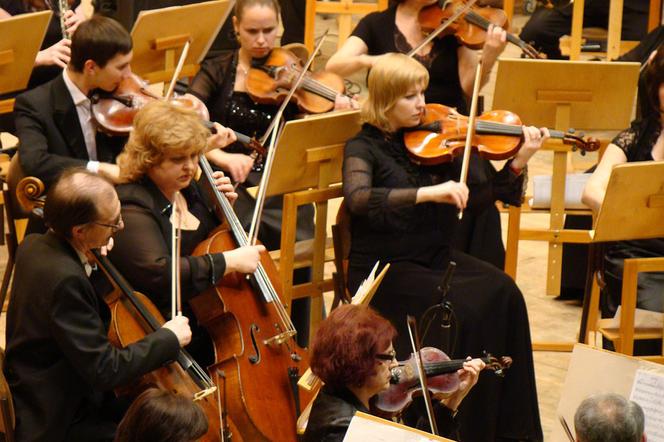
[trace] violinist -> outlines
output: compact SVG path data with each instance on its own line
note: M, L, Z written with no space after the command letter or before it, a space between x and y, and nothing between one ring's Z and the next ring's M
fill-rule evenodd
M664 161L664 51L658 50L645 69L643 76L643 99L641 105L642 113L641 118L633 122L629 128L618 134L608 146L597 167L589 179L583 193L582 201L596 212L600 209L605 195L612 169L617 165L637 161ZM624 259L642 257L664 257L664 237L634 241L624 241L613 243L607 247L603 262L606 286L602 294L602 317L613 317L620 303L622 288L622 278ZM664 301L662 294L664 287L664 272L659 272L639 273L637 291L637 308L660 312L664 311ZM637 343L636 352L647 351L638 349L641 343Z
M445 349L452 358L489 351L514 357L512 369L503 380L483 378L460 407L459 418L462 440L467 441L542 440L538 409L527 310L522 294L511 278L496 268L451 247L457 221L457 210L468 208L468 188L457 181L460 175L460 159L437 166L419 166L411 161L404 146L403 130L419 125L423 114L428 72L420 63L402 54L386 54L376 60L368 78L368 96L361 113L364 124L361 132L346 143L343 171L343 193L351 218L351 242L348 277L350 292L354 292L376 261L392 264L371 305L396 325L399 335L394 342L397 355L402 359L408 353L407 332L402 328L407 314L420 318L426 309L440 301L439 287L449 262L454 261L457 265L447 298L453 305L456 330L451 349L447 348L441 335L440 316L423 339L423 345ZM533 127L524 127L524 143L531 148L540 144L540 131Z
M369 307L348 304L333 310L328 318L321 323L312 344L311 370L326 383L315 400L309 418L305 435L305 442L342 442L355 411L369 413L371 398L390 387L391 369L397 366L392 341L397 334L392 324ZM448 397L435 401L434 410L441 435L459 440L454 416L458 406L478 380L479 373L484 367L485 363L477 358L464 363L463 369L459 370L460 380L459 388ZM412 422L413 426L419 422Z
M250 136L261 137L267 129L280 105L276 104L259 104L252 99L247 92L246 82L253 60L266 58L275 46L279 24L280 6L278 0L237 0L234 9L233 24L240 49L203 62L188 91L199 98L207 105L211 120ZM246 189L259 185L263 168L262 158L256 158L238 142L225 149L216 149L208 152L207 157L213 165L227 173L237 185L238 198L233 208L245 230L249 230L256 200ZM270 250L280 249L283 198L279 196L267 198L264 203L258 238ZM300 241L312 238L314 230L314 210L312 204L298 207L296 240ZM304 320L308 310L308 299L293 302L292 316L297 321L298 337L301 345L306 346L308 321ZM298 269L293 276L296 283L306 282L309 277L309 269ZM336 109L352 106L350 98L338 94L335 104ZM294 104L288 104L283 115L286 121L296 117L298 110Z
M44 209L45 220L50 229L47 233L27 236L18 248L10 302L7 317L7 343L5 373L13 398L16 417L16 441L113 441L115 431L118 405L110 390L130 382L174 359L180 348L190 342L191 334L187 317L180 316L164 324L161 328L137 342L120 349L109 343L103 318L109 314L101 299L101 286L96 284L98 274L88 261L91 250L112 245L112 235L123 228L120 204L113 184L86 169L68 169L50 188Z
M98 173L115 182L119 179L119 170L114 163L126 140L124 137L111 137L97 130L92 119L89 95L95 89L113 91L121 81L131 75L130 64L132 56L132 39L120 24L109 18L96 16L79 24L71 43L71 59L63 73L46 84L18 96L15 105L16 127L20 145L20 164L26 174L40 178L48 188L62 170L69 167L84 167L93 172Z
M122 179L127 182L117 188L122 206L122 215L127 227L117 234L115 248L108 254L113 263L135 289L149 297L166 318L170 316L171 270L171 214L173 202L178 191L186 202L189 220L194 223L193 230L182 230L180 266L183 301L214 285L224 274L232 272L251 273L256 269L263 246L248 246L222 253L215 253L195 257L191 255L195 247L209 235L219 224L195 180L198 167L198 156L206 150L209 133L195 112L161 101L154 101L139 110L134 120L134 127L123 152L118 158ZM188 350L200 363L211 362L212 353L204 330L195 328L194 340ZM237 198L229 179L220 172L215 172L216 186L231 199ZM188 313L188 305L184 301L183 307Z
M525 143L517 158L505 164L499 174L491 163L472 153L469 171L468 183L473 204L466 212L453 237L453 245L460 250L504 269L505 252L501 233L500 216L495 206L497 199L512 205L521 205L521 191L527 182L523 177L527 162L539 146ZM384 11L369 14L361 20L339 51L328 60L327 69L344 76L364 68L371 68L380 55L390 52L408 53L411 49L418 46L425 38L418 17L422 10L435 4L432 0L404 0L394 4ZM429 72L430 83L424 92L427 102L441 104L455 108L463 115L468 115L467 98L471 95L478 58L476 52L460 44L453 34L435 39L414 56ZM483 66L482 84L487 83L492 66L506 46L506 31L492 25L488 29L481 57Z

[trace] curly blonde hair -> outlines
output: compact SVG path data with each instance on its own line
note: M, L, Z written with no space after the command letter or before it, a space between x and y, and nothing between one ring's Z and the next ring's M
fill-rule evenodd
M120 169L121 179L131 182L136 181L145 175L150 168L159 165L168 156L190 155L203 153L207 147L207 139L210 134L209 130L203 125L199 116L192 110L183 108L172 103L161 101L156 101L148 104L138 111L134 119L134 126L124 150L116 159Z
M413 86L420 85L425 90L429 81L429 74L424 66L412 58L400 53L388 53L379 57L370 70L367 83L369 95L361 110L361 117L362 121L373 125L386 132L390 132L390 126L386 115L401 97L405 96Z

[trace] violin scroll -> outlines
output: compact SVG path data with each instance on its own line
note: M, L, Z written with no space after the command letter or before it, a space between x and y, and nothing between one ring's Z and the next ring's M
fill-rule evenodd
M589 137L586 139L584 139L583 134L575 135L575 129L569 129L562 137L562 142L565 144L572 145L574 149L579 149L583 155L586 152L591 152L599 150L600 146L600 141L593 137Z
M494 357L490 354L486 354L485 358L483 358L486 365L485 369L493 371L496 375L503 378L505 374L505 370L509 368L512 364L512 358L508 356L503 356L499 358Z

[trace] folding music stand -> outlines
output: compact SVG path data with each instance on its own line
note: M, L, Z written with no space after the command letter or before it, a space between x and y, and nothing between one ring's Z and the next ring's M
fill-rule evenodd
M664 162L634 162L617 166L613 169L602 205L596 219L594 230L588 231L592 243L622 241L664 237ZM620 326L617 330L600 323L600 332L615 343L616 351L631 355L633 351L633 341L636 334L634 328L637 297L637 278L639 272L664 271L664 257L657 258L635 258L625 260L623 279ZM599 309L599 289L595 280L590 295L586 293L579 335L579 342L589 342L589 329L594 331ZM662 337L662 326L655 330L643 330L641 338Z
M25 89L32 71L35 59L44 38L52 13L51 11L43 11L16 16L0 20L0 61L0 95ZM14 99L0 100L0 114L13 112Z
M355 414L351 422L343 442L364 442L368 440L389 440L393 442L454 442L453 440L438 436L388 420L358 411Z
M565 131L572 127L597 130L623 129L629 126L635 97L639 70L639 63L567 61L512 59L499 59L493 109L507 109L520 115L527 125L546 126ZM549 245L546 293L554 296L559 294L562 256L562 242L585 243L590 241L586 230L564 230L564 215L571 212L564 209L565 184L569 147L556 140L551 140L541 149L554 151L549 229L520 229L520 214L529 208L510 207L506 251L505 272L515 279L518 254L518 240L548 241ZM571 344L534 344L533 349L560 351L571 351Z
M360 128L359 111L335 112L287 122L283 130L276 152L270 178L267 185L266 196L284 195L279 269L282 285L282 301L289 309L292 299L312 296L310 337L314 334L321 319L323 306L322 294L333 289L332 280L324 280L324 263L326 259L327 215L328 200L342 196L341 183L341 169L344 147L347 140L359 132ZM305 264L297 263L295 251L298 207L312 203L316 205L315 230L311 259L307 259ZM293 286L293 268L311 265L311 282Z
M132 70L150 83L165 82L171 79L181 50L188 40L191 44L180 77L193 76L198 70L198 66L204 57L227 17L233 5L233 0L218 0L182 6L177 6L140 12L132 30L133 48Z

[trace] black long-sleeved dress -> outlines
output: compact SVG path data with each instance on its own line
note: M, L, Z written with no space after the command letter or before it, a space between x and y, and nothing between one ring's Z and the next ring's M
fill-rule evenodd
M458 180L460 162L433 167L424 167L414 164L408 157L400 134L386 135L375 127L365 124L361 132L346 144L343 175L345 200L351 215L351 246L349 268L349 287L353 292L378 259L384 264L390 261L391 267L372 301L372 306L393 322L399 333L394 343L400 360L411 352L406 327L406 314L414 315L419 319L428 307L440 301L440 293L437 289L450 260L456 261L457 266L447 298L453 305L455 330L451 351L446 345L446 340L440 327L440 314L424 340L423 345L435 346L451 353L451 357L481 356L484 350L497 355L510 355L515 362L503 380L486 372L461 405L458 417L462 441L483 441L509 439L542 440L527 312L523 297L513 280L493 266L456 250L451 246L457 222L456 209L452 205L431 203L415 204L417 188L451 180ZM496 175L490 194L507 197L520 188L517 181L522 179L506 168ZM481 198L471 195L470 204L481 203Z

